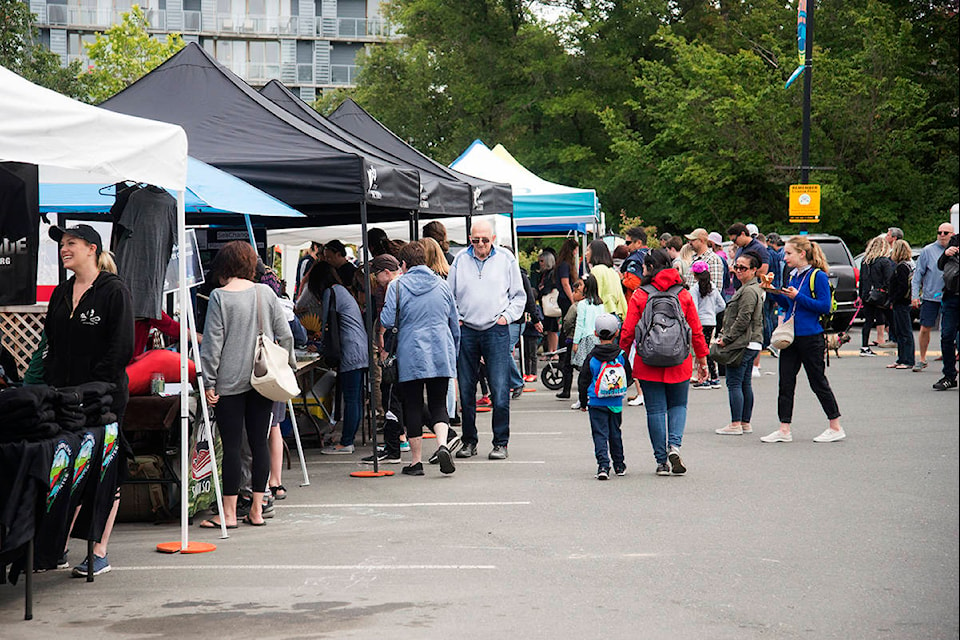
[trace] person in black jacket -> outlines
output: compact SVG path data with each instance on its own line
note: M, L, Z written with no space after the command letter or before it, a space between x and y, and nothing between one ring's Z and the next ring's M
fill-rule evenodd
M49 236L60 245L59 255L65 269L73 272L73 277L57 286L52 293L45 322L47 349L43 358L44 380L49 386L60 387L72 386L95 381L115 384L111 408L121 426L128 398L128 381L125 369L134 352L134 322L131 295L125 284L116 274L116 266L109 252L104 251L100 234L87 224L69 228L50 227ZM107 547L119 504L118 492L100 540L94 546L94 576L111 570L107 555ZM79 576L88 574L86 560L74 568L74 574Z
M894 263L887 255L887 244L882 236L877 236L868 242L860 273L859 286L859 295L862 306L864 325L861 332L862 340L860 355L868 357L877 355L870 349L869 335L872 329L885 323L884 311L889 307L888 284L894 272ZM878 327L878 344L881 331Z
M892 305L892 324L890 328L898 347L898 356L896 362L889 364L887 368L906 370L912 369L915 363L915 346L912 325L912 321L910 317L912 268L911 264L912 252L909 244L903 240L897 240L892 244L891 259L896 264L894 272L889 282L888 295Z

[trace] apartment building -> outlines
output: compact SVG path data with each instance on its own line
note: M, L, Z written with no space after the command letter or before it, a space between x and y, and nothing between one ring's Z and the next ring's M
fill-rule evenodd
M35 14L44 44L61 56L65 64L77 58L86 64L84 42L93 42L95 32L102 31L120 20L121 15L137 3L144 11L149 23L149 31L158 36L179 31L187 42L197 42L250 84L258 87L276 78L309 102L315 100L324 89L355 85L357 72L356 57L360 50L396 36L381 15L381 0L29 0L31 11Z

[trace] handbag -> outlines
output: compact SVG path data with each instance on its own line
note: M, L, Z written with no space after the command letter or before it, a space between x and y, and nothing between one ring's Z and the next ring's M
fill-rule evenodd
M397 281L397 293L395 323L391 330L392 338L392 353L385 358L380 362L382 383L389 385L399 384L399 371L397 359L398 341L400 310L400 285Z
M740 365L745 349L744 347L732 348L728 345L721 346L718 342L715 341L710 344L709 354L710 358L718 364L735 368Z
M559 297L559 289L554 289L542 296L542 307L544 316L550 318L558 318L563 314L558 301Z
M789 319L775 328L771 335L770 344L779 350L789 347L794 341L795 336L794 323L795 315L791 315Z
M253 367L250 380L252 387L261 395L276 402L284 402L289 400L300 393L295 373L289 364L289 355L287 350L266 337L263 331L262 310L260 304L260 296L258 288L256 292L258 327L258 335L256 340Z
M886 290L876 287L871 287L871 288L867 295L867 299L865 301L867 305L880 308L886 308L890 307L888 293Z

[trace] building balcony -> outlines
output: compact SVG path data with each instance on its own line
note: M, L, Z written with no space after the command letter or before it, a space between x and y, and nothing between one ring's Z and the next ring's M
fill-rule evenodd
M332 85L343 86L352 86L356 84L356 80L360 69L358 65L346 65L330 64L330 70L331 74L330 76Z
M218 14L214 31L221 34L263 35L297 35L299 26L299 19L295 16L262 16L244 14L240 15Z
M99 9L62 5L48 4L47 9L47 18L44 26L58 27L94 29L102 30L120 22L123 14L129 12L112 9ZM148 8L143 10L150 30L166 31L166 11Z
M318 36L357 40L377 41L397 37L397 29L381 17L373 18L323 18L317 20L316 31Z

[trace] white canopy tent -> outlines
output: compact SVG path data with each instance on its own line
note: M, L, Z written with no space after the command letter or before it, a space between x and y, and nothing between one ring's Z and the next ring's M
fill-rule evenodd
M108 183L128 180L147 183L172 190L177 194L178 248L183 251L186 241L184 204L187 173L187 136L180 126L115 113L73 100L55 92L33 84L7 69L0 67L0 160L38 165L48 180L63 183ZM189 474L187 463L188 423L188 384L181 386L181 492L182 496L181 549L187 549L186 487ZM188 380L187 343L187 322L180 323L181 380ZM189 300L186 273L187 259L179 259L180 301Z
M325 243L335 238L348 245L361 246L363 241L361 225L332 225L321 227L298 228L267 230L267 244L280 246L282 254L282 271L284 275L295 272L299 251L313 242ZM445 217L436 219L446 227L448 239L459 244L466 243L468 231L466 227L467 217ZM484 216L495 224L498 243L510 247L511 234L510 216L506 215ZM409 223L405 221L373 224L375 227L383 229L391 239L409 239ZM420 220L421 229L430 220ZM479 218L473 217L474 222Z

